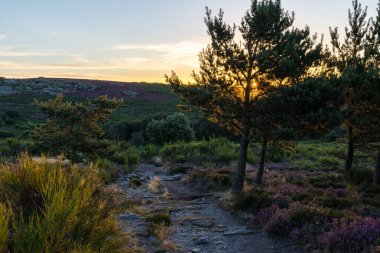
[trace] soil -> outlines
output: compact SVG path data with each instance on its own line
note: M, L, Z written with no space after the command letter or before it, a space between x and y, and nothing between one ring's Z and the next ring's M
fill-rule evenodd
M131 174L120 178L117 186L128 198L137 199L141 201L139 214L130 211L120 215L120 220L124 231L133 232L136 236L137 244L148 252L213 252L234 253L238 252L247 253L292 253L301 251L286 241L269 238L263 230L250 228L240 219L234 216L221 206L221 193L203 193L194 188L194 186L187 182L184 174L169 176L165 168L147 164L142 164ZM149 222L146 221L145 216L156 212L168 212L171 219L171 224L165 235L165 239L160 241L155 236L149 236ZM140 186L130 183L137 181L141 182Z

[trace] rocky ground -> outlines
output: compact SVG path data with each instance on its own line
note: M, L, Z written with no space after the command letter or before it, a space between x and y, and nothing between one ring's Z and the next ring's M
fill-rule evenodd
M220 206L220 194L214 193L202 193L187 183L183 174L169 175L165 168L147 164L142 164L131 174L122 177L116 185L124 194L124 196L135 201L138 205L133 208L129 208L125 213L121 214L119 218L125 231L134 233L137 240L137 245L149 252L220 252L231 253L242 252L247 253L251 252L260 253L281 253L300 252L286 242L270 239L263 231L247 227L239 218L235 217ZM171 225L156 227L155 233L151 233L152 225L148 218L154 213L167 213L170 217Z

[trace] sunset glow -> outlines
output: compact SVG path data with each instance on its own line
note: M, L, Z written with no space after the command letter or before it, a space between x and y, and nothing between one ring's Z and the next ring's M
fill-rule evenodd
M220 7L225 11L226 22L239 24L241 18L250 5L250 1L244 0L230 1L226 0L216 1L209 0L196 2L167 0L161 1L146 0L142 1L123 1L119 0L103 1L49 1L45 0L27 1L17 1L5 0L0 2L0 7L4 12L0 20L0 76L13 78L36 77L40 76L114 80L121 81L133 81L164 82L164 75L174 69L184 80L190 80L191 70L198 70L198 54L207 44L209 40L203 20L206 5L210 7L215 15ZM324 1L283 0L283 7L296 13L296 26L309 25L313 33L325 34L325 43L329 43L328 27L338 25L342 32L347 18L347 11L351 4L350 0ZM362 5L368 5L369 17L375 13L376 3L371 0L364 0ZM323 20L313 14L319 12L324 12Z

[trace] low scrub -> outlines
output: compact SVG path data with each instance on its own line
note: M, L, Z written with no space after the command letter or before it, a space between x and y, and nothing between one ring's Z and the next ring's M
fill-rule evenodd
M125 252L125 237L114 218L115 210L111 196L103 189L97 167L91 165L83 169L78 169L72 166L63 167L61 163L50 163L43 159L39 162L35 162L27 156L21 156L15 163L0 165L0 251L11 252Z
M190 175L190 179L194 184L198 186L204 190L217 191L223 191L228 190L232 186L233 172L232 170L224 169L205 169L203 170L196 170L192 171Z
M163 158L177 162L191 162L199 164L216 163L228 163L238 158L239 150L239 145L228 140L224 138L216 138L208 141L194 141L189 143L181 142L173 144L168 144L164 145L160 152Z

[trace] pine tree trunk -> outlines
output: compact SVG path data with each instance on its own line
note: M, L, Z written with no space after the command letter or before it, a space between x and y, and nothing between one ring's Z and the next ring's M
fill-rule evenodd
M267 143L267 139L268 138L264 137L263 138L261 149L260 159L259 166L255 182L258 184L260 184L262 183L262 179L264 171L265 160L266 154Z
M232 191L235 193L239 193L243 190L245 174L246 167L247 153L249 142L249 127L245 126L242 134L240 146L240 153L237 170L236 170L234 178L232 187Z
M354 152L354 142L353 133L353 129L350 125L348 135L348 147L346 159L345 168L345 175L348 180L351 176L352 167Z
M378 150L376 163L374 177L374 185L379 186L380 186L380 148L379 146Z

